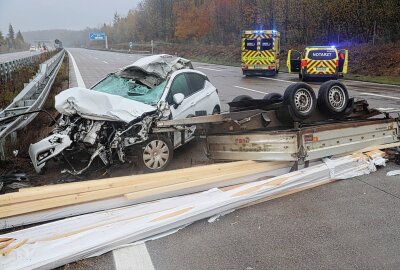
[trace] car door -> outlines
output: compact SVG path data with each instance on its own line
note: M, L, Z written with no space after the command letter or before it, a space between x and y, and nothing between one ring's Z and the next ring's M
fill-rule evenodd
M295 50L289 50L288 53L287 61L287 65L289 73L294 72L299 72L300 70L301 57L301 53Z
M214 92L216 95L216 90L214 86L209 83L207 79L204 75L192 72L190 73L186 73L186 77L188 81L191 91L191 97L190 97L195 104L193 110L194 108L194 114L197 116L212 114L214 108L218 101L212 99L215 98Z
M186 77L184 73L178 73L172 80L169 88L169 92L166 99L169 104L170 104L171 116L172 119L182 119L196 115L194 109L196 104L191 94L191 90ZM175 148L182 144L181 132L174 132L174 141L173 143ZM181 104L175 104L173 99L173 95L180 93L184 95L184 98ZM184 136L185 136L185 140L190 137L189 133L194 133L192 132L186 132Z
M348 69L348 50L344 49L340 49L342 50L338 50L339 62L339 73L346 74Z

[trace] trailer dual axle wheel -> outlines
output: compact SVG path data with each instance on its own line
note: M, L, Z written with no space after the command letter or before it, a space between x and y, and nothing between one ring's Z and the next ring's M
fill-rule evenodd
M318 102L317 100L318 107L321 112L326 114L330 116L340 116L344 114L348 106L349 101L349 97L347 89L344 84L336 80L332 80L326 82L321 85L318 94Z
M263 98L265 100L267 100L271 102L272 103L282 102L283 98L281 94L277 93L270 93L266 94Z
M286 105L276 111L276 115L279 120L286 123L296 121L300 121L308 118L314 113L316 106L316 98L314 90L308 84L304 83L294 83L287 88L284 93L283 100L283 104Z

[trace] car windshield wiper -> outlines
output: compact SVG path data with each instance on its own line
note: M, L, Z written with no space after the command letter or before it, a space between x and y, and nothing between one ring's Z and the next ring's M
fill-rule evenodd
M128 92L128 95L131 96L142 96L145 94L142 93Z

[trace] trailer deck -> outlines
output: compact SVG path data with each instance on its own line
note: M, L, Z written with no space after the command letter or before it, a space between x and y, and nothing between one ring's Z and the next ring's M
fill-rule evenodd
M321 113L317 113L308 119L301 122L283 123L276 118L278 106L274 106L268 110L263 110L254 106L249 106L250 110L243 110L216 115L195 117L186 119L158 121L156 131L161 132L166 129L184 131L187 127L195 125L197 136L205 139L206 151L207 156L216 161L237 160L284 161L294 161L296 167L300 164L325 157L353 152L372 146L396 143L400 143L399 118L391 115L400 113L400 109L386 108L370 109L366 100L357 100L352 106L352 111L340 119L328 118Z

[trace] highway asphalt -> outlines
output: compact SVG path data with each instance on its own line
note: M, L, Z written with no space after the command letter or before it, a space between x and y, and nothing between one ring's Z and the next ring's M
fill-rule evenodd
M398 165L391 162L388 166L371 175L344 180L239 210L227 215L212 223L205 220L197 222L171 235L140 245L68 265L64 269L260 269L398 269L400 264L400 176L386 177L386 171L400 169ZM297 75L282 73L273 78L243 77L240 68L234 67L201 63L194 63L195 68L205 73L213 84L218 88L223 111L228 109L227 103L236 96L245 94L261 99L266 93L277 92L282 94L288 85L297 81ZM77 86L79 81L89 87L106 75L139 59L143 55L137 55L80 49L68 49L73 57L82 77L82 81L76 78L72 61L70 61L71 72L70 87ZM400 87L343 80L350 91L350 96L366 98L373 107L400 107ZM201 147L194 141L176 152L179 159L191 160L189 165L196 161L207 163L207 159L197 152ZM320 83L311 83L312 87L317 91Z

